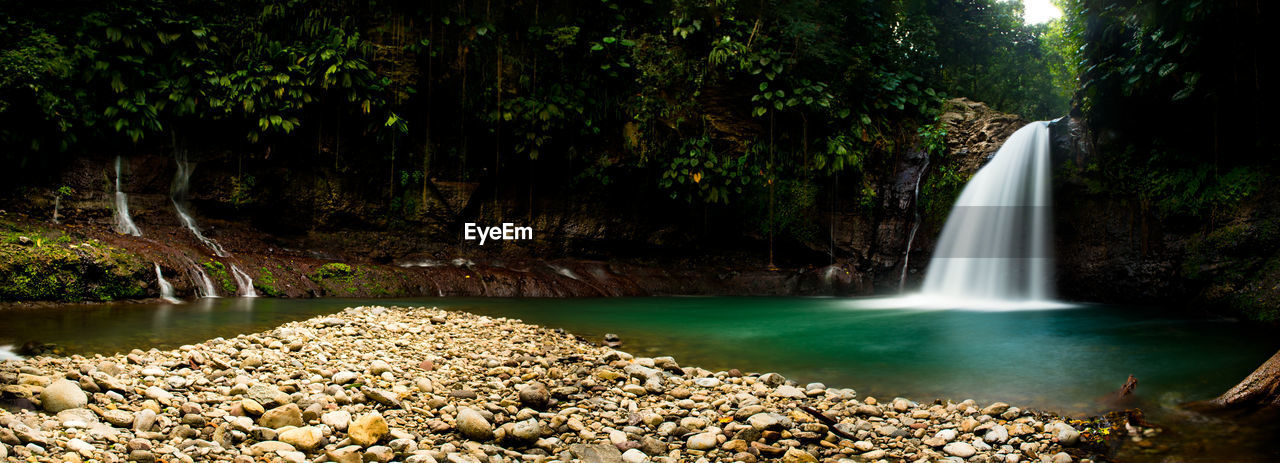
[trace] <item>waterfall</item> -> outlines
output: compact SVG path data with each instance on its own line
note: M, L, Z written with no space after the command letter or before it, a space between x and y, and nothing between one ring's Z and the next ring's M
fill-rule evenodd
M241 296L253 298L258 296L253 285L253 281L250 276L235 265L231 263L230 270L238 286L241 290Z
M202 298L214 298L219 297L215 286L202 267L187 257L188 266L187 271L196 289L198 296Z
M164 277L162 273L161 268L158 263L154 263L155 270L160 291L160 297L167 302L174 303L180 303L181 301L176 298L174 288Z
M115 203L115 229L117 233L135 236L142 236L142 233L133 221L130 215L128 207L128 198L121 188L121 156L118 155L115 160L115 191L114 195Z
M923 178L928 169L930 161L926 150L925 155L925 162L921 168L914 187L914 193L912 205L914 210L914 223L909 234L904 252L902 268L900 277L899 292L903 291L907 274L910 254L913 245L914 239L918 231L921 221L919 201L920 186Z
M924 296L948 301L967 300L1009 302L1034 302L1053 299L1051 233L1051 166L1048 122L1040 121L1024 126L1009 137L986 166L982 167L965 186L949 215L927 270L922 292Z
M227 257L227 252L217 242L203 235L194 219L183 205L185 202L189 187L190 178L193 168L187 159L185 150L175 148L175 160L177 168L171 188L171 199L182 223L187 227L200 242L210 249L219 257Z

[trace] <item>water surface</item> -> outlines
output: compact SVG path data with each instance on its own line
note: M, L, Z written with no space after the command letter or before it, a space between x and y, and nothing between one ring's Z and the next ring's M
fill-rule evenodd
M10 311L0 326L0 345L33 341L55 344L66 352L83 354L125 352L135 348L171 348L216 337L232 337L358 305L436 306L487 315L513 317L598 340L607 331L621 335L625 350L641 355L674 355L680 363L714 370L736 368L749 372L775 371L802 382L817 381L884 398L900 396L923 401L936 399L1000 401L1073 413L1093 412L1105 405L1098 400L1120 387L1130 373L1140 380L1138 392L1143 401L1170 404L1213 397L1240 380L1274 352L1278 343L1238 322L1171 317L1158 311L1095 305L1059 310L992 311L902 309L866 309L874 303L858 299L824 298L658 297L648 298L571 299L441 298L417 299L206 299L184 304L73 305L54 309Z

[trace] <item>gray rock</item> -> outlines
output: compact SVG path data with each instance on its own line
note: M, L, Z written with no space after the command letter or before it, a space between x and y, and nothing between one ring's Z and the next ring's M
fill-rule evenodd
M570 446L570 453L584 463L625 463L619 450L614 446L607 444L574 444Z
M511 431L512 436L523 441L530 442L534 441L543 436L544 432L543 426L534 418L515 423Z
M67 409L82 408L88 404L88 397L81 389L77 383L63 379L52 383L43 390L39 396L42 408L48 412L53 413L57 413Z
M247 398L251 399L268 408L277 407L291 402L290 396L273 386L259 383L251 386L246 394Z
M784 384L787 380L782 375L775 373L769 373L760 377L759 380L767 386L772 387L776 387Z
M1004 444L1009 438L1008 429L1002 425L997 425L987 430L986 434L983 435L982 440L989 444Z
M772 395L776 397L784 398L803 399L807 397L804 391L796 387L787 385L783 385L776 388Z

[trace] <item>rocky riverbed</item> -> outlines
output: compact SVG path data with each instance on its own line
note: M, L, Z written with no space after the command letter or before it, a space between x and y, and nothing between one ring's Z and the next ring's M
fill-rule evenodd
M286 324L271 331L189 345L170 351L150 350L112 356L39 357L0 362L0 390L13 412L0 410L0 460L41 461L267 461L408 462L553 461L622 462L661 461L1041 461L1057 463L1079 461L1081 433L1063 420L1001 403L945 402L919 403L900 398L882 400L819 384L798 385L777 374L744 374L736 370L716 372L680 365L672 357L640 358L566 334L513 320L426 308L355 307L334 315Z

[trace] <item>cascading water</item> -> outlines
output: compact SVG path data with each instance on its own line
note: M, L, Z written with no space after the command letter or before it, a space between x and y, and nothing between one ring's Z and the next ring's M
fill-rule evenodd
M196 222L183 205L186 200L193 168L187 158L186 151L178 147L175 151L175 160L177 168L171 190L171 199L182 223L191 231L196 238L219 257L227 257L231 255L216 241L203 235ZM258 297L251 276L231 263L230 270L239 290L240 295L244 297ZM196 268L208 283L208 287L212 290L212 284L204 273L202 269ZM214 295L206 297L216 297L216 292L209 292Z
M195 285L198 296L204 298L214 298L219 297L215 286L202 267L187 257L186 261L188 265L187 269L188 275Z
M227 257L227 252L217 242L204 236L200 230L194 218L189 214L184 205L189 188L190 177L193 169L187 159L185 149L175 149L175 160L177 168L171 188L171 200L182 222L200 242L210 249L219 257Z
M142 236L142 233L133 221L130 215L128 205L128 198L121 188L121 167L122 161L121 156L117 156L115 160L115 191L114 195L115 203L115 229L117 233L135 236Z
M928 169L930 160L926 151L925 153L925 159L914 186L914 195L912 204L914 211L914 223L909 234L904 253L899 288L900 293L904 289L909 263L909 259L915 237L918 231L920 225L921 219L919 203L919 195L921 182Z
M231 272L241 292L241 297L258 297L251 278L243 271L233 264L231 264L230 267Z
M171 303L180 303L181 301L176 298L174 288L164 277L160 266L156 262L154 265L158 283L160 290L161 299Z
M1051 168L1049 123L1041 120L1024 126L1009 137L988 164L980 169L967 184L950 212L927 270L922 292L928 298L950 301L986 301L1020 303L1048 302L1053 298L1051 235Z

